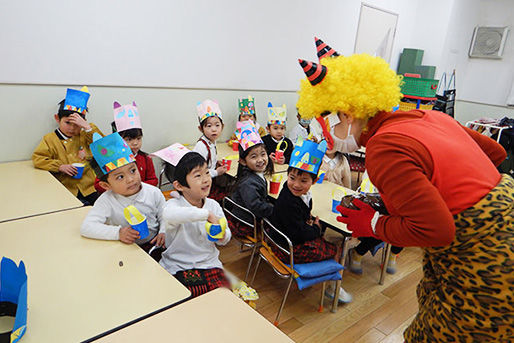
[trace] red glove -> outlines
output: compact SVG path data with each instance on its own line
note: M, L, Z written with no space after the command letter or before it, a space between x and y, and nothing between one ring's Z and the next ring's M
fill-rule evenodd
M352 237L376 237L373 231L371 224L371 220L375 215L376 211L369 205L365 203L358 199L354 199L353 202L354 205L360 209L357 210L351 209L340 205L335 208L340 212L342 216L338 216L337 219L339 222L346 223L348 230L352 231Z

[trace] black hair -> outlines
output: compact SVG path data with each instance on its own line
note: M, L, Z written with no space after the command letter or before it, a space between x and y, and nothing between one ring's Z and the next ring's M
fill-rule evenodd
M108 174L104 174L102 170L94 158L93 157L90 161L90 165L97 177L100 181L107 182Z
M211 117L206 118L200 122L200 126L203 132L203 128L207 125L207 120L212 117L213 117L212 115ZM220 117L216 116L214 116L215 117L219 119L222 125L224 125L223 122L223 121Z
M82 114L75 111L69 110L65 110L64 107L65 99L64 99L59 102L59 106L57 114L59 119L61 119L65 117L67 117L74 113L78 113L81 117L85 118L85 114ZM86 106L86 111L87 113L88 109Z
M196 152L187 152L179 161L176 166L174 166L167 162L165 162L164 172L169 181L172 182L176 181L180 184L185 187L189 187L186 177L191 171L197 167L200 167L207 163L203 156Z
M257 121L256 113L252 114L250 113L246 113L243 115L249 115L254 117L255 121ZM239 121L241 118L242 114L240 113L238 117Z
M138 128L134 128L121 131L118 131L116 125L114 121L112 121L111 124L112 131L113 133L118 132L122 138L126 138L133 139L144 136L143 135L143 133L142 129Z
M313 182L314 183L317 177L317 175L303 170L301 169L290 166L289 166L287 170L287 174L288 174L293 171L295 171L296 175L299 176L304 175L302 174L307 174L312 178Z
M246 166L239 162L236 177L236 182L233 189L237 188L239 183L254 171L252 171ZM240 144L238 147L240 159L245 159L249 154L252 150L259 146L263 146L264 148L264 143L260 143L253 146L244 151ZM264 172L264 176L271 176L274 171L274 167L273 163L267 154L268 159L268 163Z

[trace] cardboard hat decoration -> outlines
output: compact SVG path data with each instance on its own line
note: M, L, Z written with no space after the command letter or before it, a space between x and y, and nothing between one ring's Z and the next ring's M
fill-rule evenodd
M65 99L63 109L72 111L77 112L84 115L87 111L87 104L90 97L90 94L87 86L82 86L81 90L77 90L69 88L67 90Z
M239 98L238 100L239 110L240 116L245 115L251 115L255 116L255 111L254 98L250 95L246 98Z
M90 147L93 157L97 163L100 170L95 170L96 173L101 172L101 175L105 175L114 170L130 163L135 162L135 158L130 148L127 144L117 132L111 134L104 137L95 132L93 135L93 143L91 143Z
M12 259L3 257L0 263L0 316L8 316L15 317L14 323L12 331L4 333L0 333L0 341L5 341L13 343L19 341L25 333L27 326L27 276L24 263L21 260L18 267Z
M242 122L237 122L237 128L235 132L240 145L244 151L253 146L259 144L263 143L263 142L254 123L251 121L246 121Z
M315 36L315 41L317 52L318 59L321 60L322 58L334 56L334 57L339 56L339 53L325 43L320 39L316 37Z
M319 144L309 140L304 140L300 135L298 138L291 156L289 165L292 167L303 170L310 173L317 175L327 148L327 144L325 140L322 140Z
M209 99L207 99L202 102L198 102L197 105L197 111L199 122L201 123L206 119L213 116L217 116L222 122L223 119L221 110L217 101Z
M132 104L122 105L116 101L113 103L114 115L114 121L118 132L124 131L130 129L142 129L140 118L137 107L136 103L134 101Z
M285 104L284 104L280 107L273 107L272 103L270 101L268 104L268 124L272 125L275 124L284 125L286 124L287 114L287 109Z
M176 166L182 157L191 151L179 143L175 143L165 148L151 154L160 158L174 166Z

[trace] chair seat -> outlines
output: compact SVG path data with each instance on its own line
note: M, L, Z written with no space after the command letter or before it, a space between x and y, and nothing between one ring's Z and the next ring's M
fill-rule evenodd
M365 170L365 159L362 157L355 156L353 155L349 155L348 158L348 160L350 168L351 171L360 172L364 172Z
M264 247L261 247L259 251L261 256L270 264L275 271L285 277L291 275L291 270L286 267L284 263L277 258L274 254Z

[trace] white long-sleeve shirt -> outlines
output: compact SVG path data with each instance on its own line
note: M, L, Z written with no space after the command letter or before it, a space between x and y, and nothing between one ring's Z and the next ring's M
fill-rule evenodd
M211 213L220 218L225 216L219 204L212 199L206 198L203 207L199 208L190 204L182 195L181 197L168 200L163 213L163 219L167 222L166 235L166 245L167 249L163 252L160 264L173 275L179 271L191 269L203 269L222 268L222 264L219 258L219 252L215 244L224 245L228 243L231 237L231 232L229 228L226 228L225 237L221 240L214 242L208 240L205 225L210 211Z
M308 135L307 129L302 126L298 123L290 132L289 134L289 138L292 142L294 145L300 135L303 139L306 139Z
M197 152L204 157L206 161L208 160L208 166L209 171L212 178L219 176L216 170L217 158L217 151L215 143L213 143L203 135L200 139L196 144L193 150L195 152ZM209 146L208 150L206 146L202 141L204 141ZM210 149L210 161L208 159L209 153Z
M81 229L82 236L90 238L108 240L119 240L119 232L120 228L130 226L124 216L124 208L130 205L134 205L147 219L149 234L147 238L137 240L136 243L140 245L152 239L158 233L165 232L165 222L162 217L163 210L165 206L165 199L161 191L156 187L145 183L141 183L142 187L138 193L128 197L117 194L109 190L103 193L97 200L92 208L87 215L82 224Z

